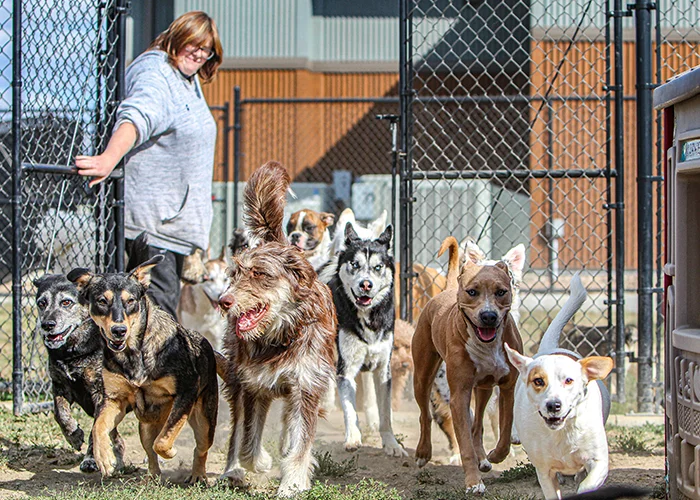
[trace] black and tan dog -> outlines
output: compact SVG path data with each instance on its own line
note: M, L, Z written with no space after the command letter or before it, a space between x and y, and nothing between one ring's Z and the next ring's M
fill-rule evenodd
M148 457L149 473L157 477L161 473L157 455L169 459L175 456L174 442L186 422L193 428L196 444L191 474L187 482L206 482L206 459L214 437L218 406L218 390L214 352L210 344L199 333L185 329L151 301L146 294L150 281L150 271L163 257L158 255L127 273L94 274L85 269L74 269L67 277L78 286L82 300L88 303L90 315L97 325L105 341L103 372L105 391L105 404L97 413L93 430L94 456L101 473L107 477L115 471L115 458L109 443L109 435L125 415L126 409L132 406L139 421L140 440Z
M94 417L104 403L104 388L102 376L103 352L104 344L95 323L90 319L87 308L80 303L77 287L62 275L46 275L33 281L37 288L36 301L38 312L36 331L42 335L49 356L49 372L52 383L54 410L54 417L64 435L73 448L80 451L84 440L84 432L71 413L71 405L76 402L90 417ZM110 435L118 469L123 463L124 442L115 427ZM90 434L87 451L80 465L80 470L84 472L96 472L98 468L93 456L93 442Z

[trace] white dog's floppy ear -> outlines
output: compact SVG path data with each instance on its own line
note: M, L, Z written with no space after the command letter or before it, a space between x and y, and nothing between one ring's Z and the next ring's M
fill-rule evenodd
M614 365L613 358L602 356L590 356L579 361L582 367L582 371L589 381L592 380L601 380L607 377L612 370Z
M524 373L527 367L532 360L532 358L523 355L518 352L510 347L506 342L504 345L508 358L511 364L517 369L520 374Z
M510 269L514 276L518 276L522 277L522 272L524 268L526 256L525 253L525 247L522 243L509 250L508 252L503 258L502 260L508 263Z

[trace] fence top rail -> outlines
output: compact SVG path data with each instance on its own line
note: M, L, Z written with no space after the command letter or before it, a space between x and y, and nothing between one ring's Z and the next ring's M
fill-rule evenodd
M468 179L490 179L499 178L503 179L518 178L522 179L535 178L596 178L615 177L618 173L613 169L590 169L552 170L467 170L458 171L456 170L440 171L436 170L422 171L413 169L411 173L412 180L437 180Z
M411 102L430 103L520 103L545 102L549 103L566 102L602 102L612 99L610 94L579 96L531 96L520 94L519 95L481 96L414 96ZM240 104L324 104L358 103L376 103L399 104L399 97L321 98L277 98L249 98L240 100ZM636 95L623 96L624 100L631 101L636 100Z

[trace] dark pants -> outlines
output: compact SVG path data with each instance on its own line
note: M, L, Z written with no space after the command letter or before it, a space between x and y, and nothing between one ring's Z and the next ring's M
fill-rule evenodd
M148 256L146 260L156 255L163 254L165 259L152 268L151 273L151 283L148 289L147 293L154 301L159 306L177 320L177 306L179 301L181 284L180 279L183 267L184 255L148 245ZM126 239L125 244L127 253L130 253L133 240Z

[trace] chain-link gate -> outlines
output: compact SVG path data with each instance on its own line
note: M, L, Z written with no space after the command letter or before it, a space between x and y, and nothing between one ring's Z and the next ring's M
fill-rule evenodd
M0 382L4 391L12 390L15 413L40 409L50 405L51 389L47 366L47 354L41 337L35 333L34 279L45 273L66 273L77 266L98 270L123 270L123 187L120 168L115 170L110 181L90 190L84 178L75 174L74 157L80 154L94 154L105 149L123 84L125 0L98 1L16 0L2 3L2 80L3 85L0 196L2 203L0 218L2 248L0 261L3 283L0 293ZM8 89L12 77L12 92Z
M520 329L527 355L534 353L542 333L565 300L573 271L580 271L590 297L563 336L562 344L584 355L592 353L609 354L616 352L613 317L613 183L616 174L612 161L612 50L610 6L606 1L497 0L452 2L444 0L406 0L401 3L401 68L402 126L405 161L401 171L402 223L409 227L401 243L402 285L405 301L411 304L413 280L411 261L437 269L445 265L437 259L437 249L444 238L451 234L461 241L471 236L489 258L499 258L519 242L526 245L527 264L519 292L522 299ZM413 308L408 306L404 313L410 317ZM618 382L625 372L617 370Z

